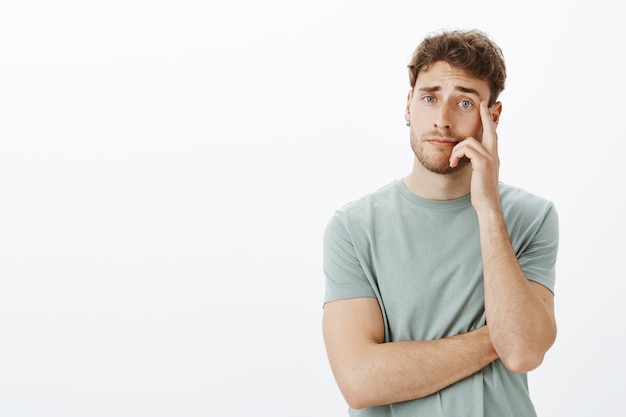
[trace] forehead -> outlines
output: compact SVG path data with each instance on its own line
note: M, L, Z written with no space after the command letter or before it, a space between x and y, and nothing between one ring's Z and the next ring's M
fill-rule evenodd
M485 81L477 78L467 71L463 69L453 66L444 61L437 61L431 65L428 69L420 71L416 80L415 89L429 89L436 88L439 90L458 90L459 88L477 90L482 99L488 99L490 91L489 84Z

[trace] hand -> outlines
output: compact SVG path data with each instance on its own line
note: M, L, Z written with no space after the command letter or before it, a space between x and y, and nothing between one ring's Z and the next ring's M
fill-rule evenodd
M496 125L485 102L481 101L479 108L483 131L482 136L482 143L473 137L469 137L456 145L453 149L450 159L450 166L455 167L463 157L467 157L471 162L472 169L471 188L471 202L478 213L489 209L501 212L499 192L499 161L497 145L498 140L496 130Z

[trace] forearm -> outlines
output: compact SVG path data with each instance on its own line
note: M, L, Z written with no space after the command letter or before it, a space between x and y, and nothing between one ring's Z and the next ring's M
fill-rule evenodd
M498 357L492 343L486 326L478 330L452 337L431 341L415 341L384 343L373 343L362 348L351 358L343 363L343 368L335 370L336 377L346 400L354 408L362 408L410 400L427 396L473 374L486 366Z
M486 316L493 344L500 358L508 369L518 372L525 372L536 368L541 362L545 353L553 343L556 335L554 318L546 302L535 289L532 282L527 279L520 267L510 241L506 226L501 214L495 211L479 215L481 247L483 259Z

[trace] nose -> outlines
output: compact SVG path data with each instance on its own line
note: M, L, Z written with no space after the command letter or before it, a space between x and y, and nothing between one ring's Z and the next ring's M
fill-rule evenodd
M434 115L434 127L442 129L451 129L451 112L448 103L442 103L437 109Z

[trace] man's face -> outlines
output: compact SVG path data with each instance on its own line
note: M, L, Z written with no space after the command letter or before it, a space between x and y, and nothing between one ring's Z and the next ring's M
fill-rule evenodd
M449 159L453 148L456 144L469 137L482 141L482 126L479 109L480 102L489 100L490 89L487 82L476 78L470 74L443 61L437 61L426 71L420 71L414 88L409 94L405 116L410 122L411 145L416 157L426 169L439 174L447 174L457 171L470 162L466 157L454 168L450 168ZM492 116L497 124L501 104L497 103L491 110Z

